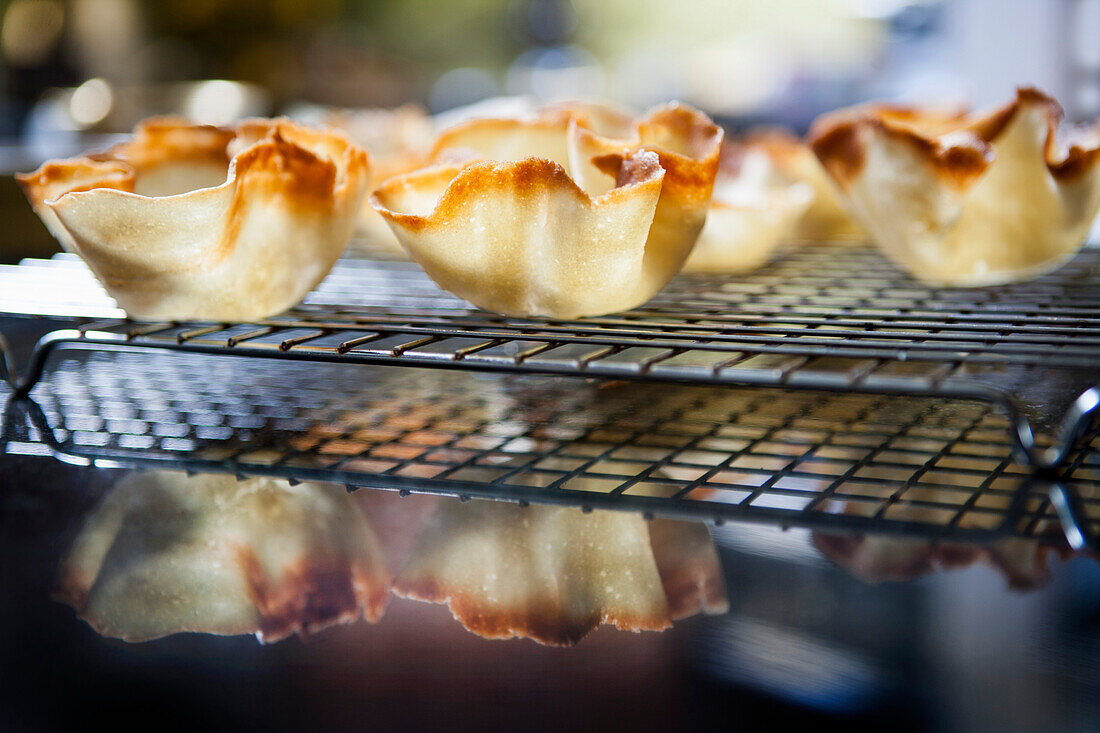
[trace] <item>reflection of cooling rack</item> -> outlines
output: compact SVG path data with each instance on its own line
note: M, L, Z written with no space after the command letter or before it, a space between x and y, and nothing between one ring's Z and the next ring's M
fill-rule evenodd
M110 355L80 351L61 357L32 402L16 401L9 406L8 451L50 450L72 458L136 466L271 475L404 490L621 509L705 520L753 520L839 531L885 531L945 540L986 539L1006 535L1057 539L1058 519L1046 495L1027 490L1029 470L1014 461L1004 416L987 403L929 398L902 401L884 396L659 384L619 384L525 376L319 364L278 364L258 371L250 360L135 352ZM1077 491L1084 532L1096 534L1100 523L1100 449L1077 452L1063 479Z

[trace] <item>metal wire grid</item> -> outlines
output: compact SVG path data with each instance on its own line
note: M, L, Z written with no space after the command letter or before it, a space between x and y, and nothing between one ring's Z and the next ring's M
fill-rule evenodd
M621 509L709 521L755 520L827 530L893 532L941 540L969 540L1016 536L1055 541L1061 537L1058 518L1045 493L1021 491L1031 471L1014 461L1004 416L989 404L928 398L901 401L883 396L655 384L601 385L587 381L405 369L289 364L257 371L249 361L140 353L110 355L69 352L50 373L48 386L37 398L42 411L9 416L8 450L31 451L46 447L65 456L136 466L260 474L420 492ZM1089 435L1091 449L1077 453L1064 478L1077 492L1089 534L1100 528L1100 436Z
M771 266L745 278L681 277L644 308L614 316L573 321L507 318L474 310L437 288L411 263L345 259L301 307L283 316L252 324L137 324L126 320L84 321L78 331L59 333L43 345L22 388L30 389L52 347L71 341L308 360L389 363L720 384L763 385L972 398L998 402L1008 410L1018 445L1035 466L1054 465L1065 459L1073 435L1087 427L1088 415L1076 415L1062 426L1063 442L1047 456L1036 449L1022 407L1045 428L1061 421L1061 403L1042 393L1030 400L1027 392L1049 387L1072 396L1096 383L1100 348L1100 250L1087 249L1059 271L1015 286L983 289L930 289L907 278L874 251L862 247L818 245L789 250ZM61 304L76 314L109 314L111 303L78 259L65 256L0 270L0 292L10 293L5 303L34 312L41 300L59 307L49 282L59 274L69 299Z
M1064 268L1029 282L996 289L930 289L907 278L872 250L860 247L819 245L788 250L773 266L740 278L682 276L645 307L617 316L571 322L508 319L474 310L436 287L411 263L345 259L291 317L270 320L281 327L298 322L323 325L333 318L339 327L372 326L379 328L445 326L476 339L487 334L509 339L535 335L565 341L599 339L598 344L656 348L619 357L643 371L670 358L659 349L686 348L725 355L705 362L708 366L732 366L741 351L811 357L823 356L977 364L1005 364L1095 368L1100 350L1100 249L1087 249ZM0 267L0 309L12 312L104 316L122 315L76 257L63 254L52 260L28 260L18 266ZM451 356L470 350L452 343Z
M984 407L982 430L1000 431L1000 441L973 438L978 424L945 426L906 462L902 452L874 448L929 426L885 421L845 455L834 443L838 436L870 432L849 424L827 424L821 446L812 438L788 445L757 435L707 463L660 455L659 440L695 443L731 439L718 431L745 427L715 419L703 433L663 433L663 423L611 434L600 452L579 463L578 447L548 449L558 464L535 461L541 442L531 451L500 451L447 444L408 457L410 436L403 433L363 444L371 425L313 441L316 425L258 452L202 444L231 429L221 440L245 440L241 426L195 424L180 435L156 434L184 428L156 427L153 435L61 428L65 441L56 439L43 417L43 439L61 452L122 451L129 460L296 476L414 489L430 479L432 491L575 503L722 519L733 516L796 523L898 530L907 526L950 536L1010 531L1029 536L1050 534L1056 509L1086 545L1097 534L1090 503L1097 472L1085 451L1072 458L1074 434L1086 431L1096 404L1080 400L1053 449L1036 446L1017 399L1026 387L1031 415L1047 426L1061 417L1051 393L1074 395L1095 380L1100 351L1100 251L1086 250L1060 271L1017 286L979 290L934 290L910 281L870 249L817 246L788 251L768 269L742 279L682 277L642 309L616 316L572 322L506 318L474 310L438 289L412 264L346 259L298 310L255 324L139 324L109 317L119 313L79 261L67 256L0 269L0 310L16 303L26 312L108 317L47 338L36 352L24 390L32 386L52 348L72 341L84 346L112 345L322 361L439 366L717 384L761 385L976 398L1005 406L1007 420ZM1029 473L1010 466L1010 435L1032 466L1070 464L1058 491L1032 495L1003 488ZM219 369L218 390L237 392L239 378ZM783 404L762 395L756 420ZM633 458L636 474L624 475L624 456L658 440ZM941 414L945 402L921 400L921 414ZM849 395L845 414L861 414L866 404ZM130 455L153 438L161 453ZM775 454L759 450L759 441L784 448ZM58 272L68 298L56 299ZM971 461L945 473L940 463ZM716 405L734 396L711 390ZM1005 450L998 461L980 452ZM453 438L476 443L477 433Z
M874 251L863 247L818 245L787 250L771 267L739 278L682 276L644 307L622 315L571 322L509 319L474 310L437 287L412 263L344 259L326 281L291 315L266 322L280 329L300 323L335 329L372 328L385 332L415 333L481 339L478 344L451 343L432 351L461 359L487 348L483 343L528 337L553 339L557 343L579 342L653 350L618 354L616 361L644 372L668 361L668 350L683 349L716 356L698 359L702 367L732 367L754 354L946 363L954 366L982 364L1096 368L1100 347L1100 249L1087 249L1064 268L1026 283L987 289L932 289L908 279ZM63 254L53 260L28 260L18 266L0 267L0 310L18 312L102 316L122 315L77 258ZM303 334L288 336L292 347L323 346ZM239 346L250 340L241 333L233 342ZM604 362L608 355L593 355L588 361Z

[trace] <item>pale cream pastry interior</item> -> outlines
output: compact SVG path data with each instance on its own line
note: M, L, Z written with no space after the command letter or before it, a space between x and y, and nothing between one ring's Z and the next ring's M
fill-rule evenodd
M33 173L17 176L32 205L63 247L80 255L129 316L142 319L249 320L264 318L295 305L325 277L346 246L369 183L368 155L340 132L312 129L284 120L246 120L233 129L193 125L180 120L164 118L147 121L136 129L132 138L102 153L48 162Z
M1058 266L1078 252L1100 207L1100 128L1080 128L1059 139L1058 129L1063 113L1056 101L1035 89L1020 89L1014 101L991 112L968 115L948 115L877 105L832 113L815 122L811 144L817 156L843 192L854 215L889 256L912 275L933 285L986 286L1028 279Z
M617 113L587 105L550 107L534 118L470 120L440 134L433 152L434 165L384 182L369 199L413 258L437 284L479 307L509 315L566 318L601 315L637 307L653 296L680 270L702 228L715 179L722 131L703 114L681 104L658 107L636 121L623 120Z
M812 202L814 194L809 184L790 181L777 173L767 151L759 146L732 142L723 141L721 161L705 225L684 267L685 272L736 274L752 271L766 263L779 243L792 234L797 224Z

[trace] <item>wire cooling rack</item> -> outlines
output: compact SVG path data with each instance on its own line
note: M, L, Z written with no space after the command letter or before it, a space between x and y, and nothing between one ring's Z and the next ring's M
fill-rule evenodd
M933 289L914 282L868 247L818 245L786 250L769 268L738 278L681 276L643 308L611 316L570 321L508 318L477 310L441 291L414 264L346 258L302 305L284 315L256 323L139 323L127 320L78 259L66 255L0 268L0 311L74 317L74 326L42 338L21 378L9 353L0 368L18 395L27 395L44 375L46 384L9 424L25 424L52 452L81 458L332 480L357 485L536 501L556 501L710 519L745 518L822 527L907 530L938 536L1049 535L1049 511L1059 514L1076 545L1095 543L1090 503L1096 480L1094 420L1100 393L1100 251L1088 249L1054 273L1015 286L981 289ZM138 368L122 354L96 356L97 369L155 374L170 352L186 352L205 383L182 385L202 398L171 420L121 417L145 428L122 431L97 405L133 402L129 395L156 397L142 382L88 396L90 430L69 424L65 402L51 403L63 385L71 348L144 353ZM494 383L550 402L544 420L512 436L522 455L491 445L491 430L505 430L513 418L505 412L476 427L394 433L389 425L374 442L371 421L343 423L333 417L352 399L395 400L403 380L417 385L399 414L443 406L463 418L470 409L461 395ZM212 371L195 360L202 353L321 363L302 366L295 390L311 382L327 393L329 369L353 375L323 401L314 393L306 403L246 392L261 413L220 403L257 372L253 361L230 359ZM648 424L645 412L688 387L695 384L694 410ZM570 397L590 393L598 404L617 391L614 380L635 382L621 393L639 396L624 418ZM588 414L584 435L555 437L552 428L569 417L552 411L558 403ZM612 380L607 392L593 392L584 380L568 380L558 389L539 374ZM409 369L364 369L362 365L427 367L497 373L494 377ZM737 433L778 416L793 422L759 435ZM381 372L388 390L369 397L358 384ZM277 415L285 402L294 410L321 409L312 420ZM666 433L668 421L703 431ZM800 421L824 420L824 428L806 433ZM145 415L140 404L123 409Z
M1026 462L1044 469L1063 464L1100 404L1100 367L1100 250L1087 249L1060 270L1015 286L980 289L932 289L910 280L871 248L817 245L788 250L770 267L743 278L681 276L643 308L612 316L569 321L506 318L474 309L441 291L413 264L346 258L302 306L282 316L255 323L137 323L125 320L78 259L67 256L0 269L0 310L84 316L76 329L57 332L43 340L22 380L8 376L19 393L32 389L54 348L76 342L297 360L403 365L749 386L766 386L977 399L999 404L1009 413L1009 431ZM1058 432L1052 446L1041 450L1035 443L1032 424Z
M1031 477L1031 470L1014 459L1005 416L990 403L926 397L902 400L887 396L766 389L556 379L552 377L323 364L278 364L259 370L248 360L130 351L111 355L78 349L61 355L33 399L10 402L3 442L12 453L51 452L67 460L104 465L268 475L387 489L615 509L706 521L747 520L841 532L887 532L942 541L992 540L1011 537L1063 543L1058 514L1061 494ZM1082 536L1095 536L1100 526L1100 437L1094 432L1061 476L1059 486L1070 489Z

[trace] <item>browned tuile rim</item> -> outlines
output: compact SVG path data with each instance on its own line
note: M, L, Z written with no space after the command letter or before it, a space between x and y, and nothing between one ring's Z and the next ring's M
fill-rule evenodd
M488 606L482 598L441 584L432 577L419 577L414 579L400 578L394 584L394 594L414 600L445 605L459 623L471 632L488 639L527 638L547 646L574 646L601 625L610 625L622 631L663 631L672 627L667 613L608 613L594 610L584 614L570 614L562 607L560 599L550 595L540 598L538 602L505 607Z
M296 172L308 171L309 175L295 183L296 191L303 194L347 196L356 188L355 182L369 173L369 155L338 130L316 131L286 119L246 119L233 128L195 124L178 117L156 117L144 121L135 127L132 137L101 152L45 162L34 172L14 176L35 208L69 194L103 188L133 192L135 178L144 169L167 163L186 161L216 161L226 164L227 182L234 180L237 174L265 170L273 177L285 178L288 160ZM246 145L231 156L234 141L245 141ZM318 153L333 156L331 163Z
M603 171L616 176L616 187L594 198L578 186L562 166L550 160L533 157L511 162L478 161L464 166L445 165L430 167L392 178L382 183L370 196L370 203L383 217L414 231L422 231L454 220L469 200L481 198L485 191L506 191L515 196L526 197L539 196L550 190L565 191L584 205L595 206L631 195L633 190L649 183L659 185L665 174L656 155L647 151L636 151L629 154L614 153L598 157L595 162ZM392 207L392 198L402 191L412 188L444 189L442 195L430 213L422 215L398 211Z
M863 136L870 134L885 135L911 146L926 159L944 183L961 189L970 185L985 171L995 158L997 140L1022 110L1037 107L1047 119L1047 133L1043 148L1044 159L1051 175L1059 181L1066 183L1076 180L1094 168L1100 159L1100 128L1095 124L1085 131L1074 133L1064 151L1058 142L1057 130L1065 113L1055 99L1033 87L1018 88L1015 100L989 112L972 114L936 112L919 108L880 104L872 104L825 114L814 121L809 136L809 145L828 172L843 187L847 188L863 169L865 145Z

